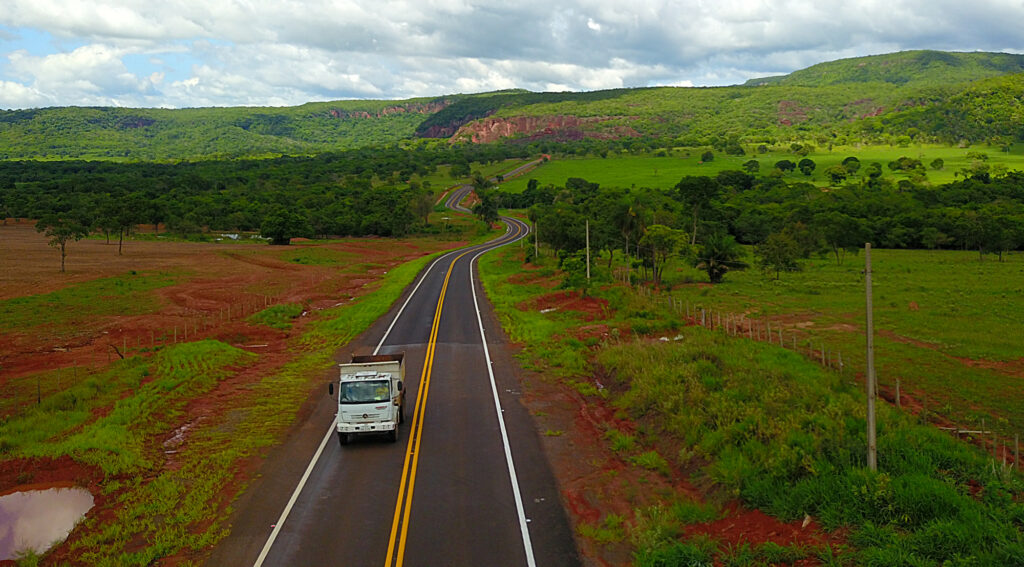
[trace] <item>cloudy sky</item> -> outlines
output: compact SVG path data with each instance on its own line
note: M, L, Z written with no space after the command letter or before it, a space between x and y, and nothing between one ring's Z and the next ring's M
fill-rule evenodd
M471 0L4 0L0 12L0 108L84 105L167 107L250 105L293 105L311 101L359 98L399 98L475 92L517 87L538 91L591 90L629 86L675 85L696 86L737 84L753 77L785 73L825 60L911 49L1024 52L1024 0Z

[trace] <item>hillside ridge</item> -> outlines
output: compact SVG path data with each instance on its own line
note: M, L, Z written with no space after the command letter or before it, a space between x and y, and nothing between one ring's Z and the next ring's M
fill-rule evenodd
M230 107L171 109L68 107L0 111L0 160L37 159L75 159L133 161L162 161L303 155L400 144L467 143L523 143L642 140L651 146L723 146L722 139L749 146L783 140L841 144L849 142L886 143L907 136L938 142L989 141L993 137L1022 139L1020 77L1024 76L1024 54L908 51L825 62L779 77L756 79L730 87L644 87L581 92L532 92L519 89L394 100L350 100L314 102L292 107Z

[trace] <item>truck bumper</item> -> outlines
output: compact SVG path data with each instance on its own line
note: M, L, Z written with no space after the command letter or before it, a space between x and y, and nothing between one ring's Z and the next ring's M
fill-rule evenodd
M393 422L376 422L372 423L336 423L336 431L340 433L350 434L365 433L385 432L395 430L397 425Z

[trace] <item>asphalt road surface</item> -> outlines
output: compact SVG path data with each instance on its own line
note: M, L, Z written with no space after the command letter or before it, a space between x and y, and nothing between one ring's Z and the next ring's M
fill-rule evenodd
M328 396L325 382L323 398L304 410L305 419L288 442L272 451L253 484L237 501L230 534L214 550L206 565L307 566L572 566L580 563L559 493L531 418L519 400L518 383L500 329L475 275L475 259L484 251L522 239L529 230L520 220L504 219L509 231L496 241L446 254L429 266L390 311L347 350L406 354L406 419L394 444L381 437L358 437L342 448L332 429L337 402ZM453 209L472 188L465 186L451 193L446 202ZM348 362L347 355L338 355L339 362Z

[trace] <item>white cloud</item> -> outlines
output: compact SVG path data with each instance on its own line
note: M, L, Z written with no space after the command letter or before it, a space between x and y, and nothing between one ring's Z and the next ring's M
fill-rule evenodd
M0 105L97 104L172 106L299 103L311 100L424 96L515 87L535 89L577 90L658 84L736 84L751 77L792 71L824 60L907 49L1022 50L1018 25L1024 18L1024 4L1017 0L981 0L966 4L958 0L867 0L855 3L824 0L558 0L238 0L6 0L0 19L0 79L4 85ZM26 40L26 36L53 37L51 42Z
M34 89L25 86L19 83L7 81L0 81L0 108L17 108L38 107L47 105L53 103L45 95Z

